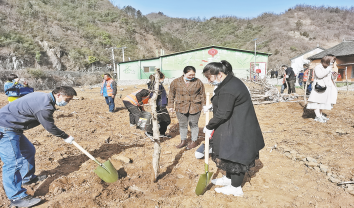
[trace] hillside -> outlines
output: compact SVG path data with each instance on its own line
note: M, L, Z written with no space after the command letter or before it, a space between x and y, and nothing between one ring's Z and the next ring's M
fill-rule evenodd
M111 51L105 48L126 46L125 59L137 59L154 57L158 49L162 48L167 52L176 51L184 49L182 41L176 40L168 33L164 33L137 10L129 6L121 9L114 6L107 0L70 0L34 0L30 1L10 0L0 0L0 61L5 69L9 69L16 64L14 58L18 60L18 65L33 66L58 70L83 70L91 67L92 63L101 67L111 62ZM115 61L122 61L122 50L116 50Z
M161 12L149 14L145 16L139 10L129 6L119 8L115 6L108 0L33 0L29 1L11 0L0 0L0 70L16 70L30 67L47 70L70 71L107 70L106 65L112 63L112 51L107 49L111 47L120 47L125 46L125 61L156 57L159 50L164 49L166 54L189 49L213 45L250 50L254 50L254 43L253 39L258 38L257 50L264 52L273 53L269 60L269 68L277 68L281 65L290 63L289 59L317 46L328 48L341 42L343 38L349 39L354 37L354 8L349 9L326 7L318 7L299 5L281 14L265 13L256 18L244 19L230 16L214 17L207 19L195 18L191 19L175 18L168 17ZM121 49L115 49L115 63L123 61Z
M253 39L258 38L257 43L257 50L264 52L273 53L268 62L271 69L277 67L283 64L290 64L289 59L298 55L317 46L328 48L340 43L343 39L354 38L354 27L352 23L354 20L354 8L349 9L328 7L317 7L305 5L299 5L281 14L265 13L253 19L244 19L230 16L218 17L213 17L209 19L191 18L193 19L171 18L166 16L161 13L153 13L146 15L149 20L161 26L163 32L169 32L173 35L187 42L194 47L199 47L209 45L216 45L250 50L254 50L254 43Z

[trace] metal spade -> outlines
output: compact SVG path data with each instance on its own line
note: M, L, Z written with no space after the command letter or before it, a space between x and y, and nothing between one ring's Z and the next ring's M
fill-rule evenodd
M118 173L117 171L109 160L108 160L102 164L97 160L89 153L78 144L74 141L72 143L81 151L86 155L92 160L96 162L99 166L96 168L94 172L104 181L108 183L112 183L118 180Z
M207 187L210 180L213 174L213 172L209 172L209 167L208 163L209 155L209 138L206 133L205 136L205 149L204 153L205 163L205 174L201 174L196 188L195 192L198 196L203 194L206 187ZM206 99L206 105L209 106L209 100L210 94L208 91ZM209 120L209 112L207 112L205 122L206 120L206 125L208 124Z

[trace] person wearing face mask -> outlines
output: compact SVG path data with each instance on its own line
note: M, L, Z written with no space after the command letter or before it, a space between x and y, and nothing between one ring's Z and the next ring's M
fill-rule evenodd
M157 114L157 118L159 126L160 137L166 137L170 138L171 136L167 134L166 133L168 125L171 123L171 119L168 111L166 107L168 103L167 94L163 85L164 79L165 79L165 75L157 69L160 77L158 94L156 102L157 107L156 108ZM149 76L148 89L151 90L150 99L153 95L153 92L155 84L155 78L154 74L153 74ZM145 135L149 137L151 140L153 137L153 132L152 125L149 125L147 131L146 129Z
M105 100L107 104L109 107L109 111L110 113L114 113L115 109L115 106L114 99L117 92L117 83L112 79L111 75L107 73L108 74L104 74L104 79L102 83L101 90L101 95L105 97Z
M0 109L0 158L3 163L2 172L3 185L7 196L11 202L11 206L22 207L30 207L39 203L41 199L33 197L27 194L24 186L45 180L48 177L45 175L35 176L35 155L36 151L34 145L24 136L24 131L35 127L41 125L50 133L61 138L67 143L72 144L74 138L58 128L54 123L53 113L56 110L55 105L60 106L64 106L68 104L73 97L77 95L76 91L72 87L66 86L62 86L54 89L51 93L35 92L29 94L20 99L14 101Z
M10 74L7 79L8 79L6 83L5 81L4 88L5 93L8 97L8 99L9 103L14 101L21 97L19 94L19 89L22 88L28 87L26 80L25 82L24 80L23 84L19 83L19 79L17 75L15 74Z
M197 147L197 141L199 130L198 123L200 115L202 108L205 104L206 95L204 86L201 80L195 77L196 69L192 66L186 66L183 71L184 75L172 81L170 88L168 99L168 107L171 112L176 111L177 118L179 122L180 133L181 139L181 143L175 147L182 148L187 146L187 149L191 149ZM188 123L191 130L191 138L192 142L188 145L187 143Z
M333 71L335 60L336 62L336 58L333 54L328 54L321 59L321 64L317 65L314 69L314 88L311 92L308 100L307 109L313 109L316 116L314 120L318 122L325 123L330 119L322 114L322 110L331 110L336 103L337 97L338 92L334 81L337 78L338 74L337 72ZM326 88L324 91L319 91L315 89L316 84Z
M224 186L220 188L215 188L215 192L230 195L239 196L244 195L241 186L245 174L250 168L255 166L255 161L259 156L259 152L265 145L261 130L252 102L250 94L244 83L233 74L232 67L229 62L223 60L220 62L212 62L204 66L203 73L210 83L218 86L214 92L215 93L211 100L213 107L213 117L204 128L203 132L210 136L213 131L212 141L212 149L213 151L212 158L218 167L226 172L226 176L212 180L212 184Z

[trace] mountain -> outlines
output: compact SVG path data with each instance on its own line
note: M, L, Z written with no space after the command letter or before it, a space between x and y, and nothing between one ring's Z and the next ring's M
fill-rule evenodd
M349 9L345 8L331 7L318 7L306 5L298 5L280 14L264 13L256 18L248 19L239 18L231 16L215 17L209 19L191 18L193 19L175 18L171 18L161 13L153 13L146 15L147 18L161 27L163 32L169 32L175 37L185 41L194 48L211 45L215 45L242 49L255 50L253 39L257 38L257 49L263 52L272 53L269 59L269 68L278 68L284 64L291 64L289 59L318 46L325 48L331 47L339 43L344 39L353 39L354 37L354 6Z
M250 50L254 50L254 43L253 39L257 38L257 51L272 53L269 60L269 68L277 68L283 64L290 64L289 59L317 46L325 48L333 46L345 39L354 38L354 8L317 7L305 5L298 5L281 14L265 13L256 18L248 19L238 18L234 16L213 17L209 19L194 18L190 19L168 17L161 12L144 15L138 10L130 6L121 8L114 6L109 0L33 0L29 1L15 0L0 0L0 70L16 69L33 67L50 70L84 71L96 67L103 67L112 62L112 51L108 48L115 47L127 47L124 52L125 60L132 60L156 57L160 49L164 49L166 54L205 46L214 45ZM122 49L114 49L115 62L122 62Z
M151 22L137 10L129 6L120 9L107 0L33 0L29 1L15 0L0 0L0 69L13 69L20 65L30 66L39 68L61 70L84 70L90 68L92 64L103 66L111 62L112 52L106 48L125 46L125 60L130 60L155 57L156 51L162 48L167 52L171 52L185 49L183 42L168 33L161 31L160 27ZM115 49L115 62L122 61L122 53L121 49Z

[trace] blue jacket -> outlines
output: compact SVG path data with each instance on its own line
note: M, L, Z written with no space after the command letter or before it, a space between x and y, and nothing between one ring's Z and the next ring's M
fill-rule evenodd
M168 103L168 100L166 91L162 84L159 84L159 93L156 101L157 105L157 106L162 107L166 107ZM147 84L149 89L151 90L155 87L151 85L155 84L154 83L148 82ZM150 99L153 95L153 94L152 92L150 95Z
M14 82L7 81L4 85L4 89L5 93L8 97L16 97L20 96L18 94L18 89L25 86L22 85L22 84Z
M52 93L34 92L12 102L0 109L0 126L16 130L27 130L35 127L41 124L47 131L56 136L65 139L69 136L63 131L58 128L54 123L53 114L55 110L55 105L56 101Z

